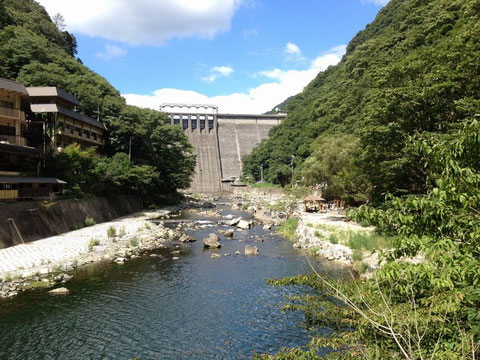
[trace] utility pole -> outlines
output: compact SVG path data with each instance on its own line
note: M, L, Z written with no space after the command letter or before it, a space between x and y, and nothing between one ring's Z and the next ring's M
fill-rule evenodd
M129 160L131 163L131 149L132 139L130 136L129 141Z
M291 183L293 187L294 168L294 163L295 155L292 155L291 158L291 165L290 163L291 169Z

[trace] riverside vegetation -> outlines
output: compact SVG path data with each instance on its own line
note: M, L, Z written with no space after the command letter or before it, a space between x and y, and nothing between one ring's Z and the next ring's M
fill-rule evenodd
M290 164L293 155L296 169L293 180L309 185L322 184L325 198L339 196L351 204L370 203L348 213L356 221L374 226L379 234L391 243L381 253L382 266L362 280L329 282L319 273L269 281L273 285L300 285L310 287L314 293L294 297L285 306L285 311L303 311L307 329L328 328L332 331L324 336L313 335L310 345L304 348L287 349L275 355L258 355L262 359L323 359L317 352L324 347L331 348L330 359L478 359L480 352L480 162L480 128L478 114L480 106L480 0L391 0L372 23L352 40L342 61L319 75L301 94L287 101L288 118L245 160L245 175L258 179L262 162L267 181L284 185L292 182Z
M147 204L165 202L177 189L188 188L194 170L195 158L192 147L179 127L170 126L167 116L159 111L144 109L126 105L125 100L104 78L87 68L77 56L77 45L75 36L67 32L60 15L52 21L43 7L31 0L1 0L0 5L0 77L18 81L28 86L56 86L76 95L82 105L79 110L90 117L101 119L107 125L105 156L100 156L90 149L83 151L76 146L69 146L56 159L48 155L43 175L57 177L67 182L67 196L76 198L117 194L134 194L142 197ZM53 136L53 124L46 121L46 137ZM129 151L131 156L131 162L126 155Z

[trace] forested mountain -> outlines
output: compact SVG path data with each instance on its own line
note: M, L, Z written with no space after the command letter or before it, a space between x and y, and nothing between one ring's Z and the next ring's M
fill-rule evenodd
M76 58L77 48L75 36L64 30L61 17L54 23L42 6L32 0L0 0L0 77L18 81L27 86L57 86L76 96L81 102L81 112L94 118L98 117L106 123L108 131L105 153L113 158L106 161L112 171L106 171L104 166L100 169L91 164L91 168L82 170L92 172L91 180L82 182L86 191L91 191L91 184L104 184L95 194L102 194L106 191L124 191L141 188L143 192L147 186L153 193L168 193L189 186L196 159L191 154L192 148L180 128L167 125L167 116L159 111L143 109L126 105L125 100L115 88L104 78L83 65L80 59ZM71 169L57 169L59 162L50 165L50 176L66 176ZM139 168L129 168L129 162L125 162L122 156L113 156L119 152L127 153L131 142L132 162ZM70 156L78 156L74 151L65 155L64 163L72 163ZM69 186L74 186L76 179L70 179ZM92 154L83 154L90 159Z
M319 74L303 91L287 104L288 118L279 126L272 129L270 138L262 143L245 161L244 173L259 179L260 166L263 162L267 181L286 184L291 181L290 161L294 155L295 179L308 184L327 184L326 195L346 195L353 201L382 199L386 191L398 194L424 192L426 184L424 170L406 144L409 137L417 132L448 132L452 126L480 112L480 0L393 0L381 10L374 21L355 36L348 46L346 54L340 63Z

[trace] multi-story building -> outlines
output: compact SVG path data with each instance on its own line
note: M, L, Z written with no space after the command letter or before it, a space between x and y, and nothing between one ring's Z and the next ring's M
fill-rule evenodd
M22 84L5 79L0 78L0 200L9 201L15 201L21 199L28 199L48 196L52 193L61 193L65 182L57 179L32 176L38 174L40 165L40 150L33 147L27 146L27 131L28 123L25 112L28 102L28 92Z
M22 108L24 105L28 96L27 90L22 84L12 81L0 78L0 175L18 175L21 173L36 173L38 169L40 152L35 148L27 146L26 132L27 124L25 114Z
M76 111L76 109L80 104L76 97L56 87L28 87L27 90L29 97L30 107L31 111L35 114L38 120L44 122L45 131L50 140L46 151L53 151L54 155L58 154L65 147L76 142L83 148L94 146L101 147L104 145L104 137L105 125L100 121L91 118Z

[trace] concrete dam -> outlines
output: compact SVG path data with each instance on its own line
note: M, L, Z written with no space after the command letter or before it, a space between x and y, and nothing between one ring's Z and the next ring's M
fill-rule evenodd
M165 104L160 106L160 110L168 114L172 125L180 125L193 146L197 159L194 177L191 186L191 191L201 193L212 193L231 190L231 186L234 180L240 177L242 170L242 160L263 140L267 138L270 129L279 124L285 119L286 114L268 115L228 114L219 114L216 106L208 105Z

